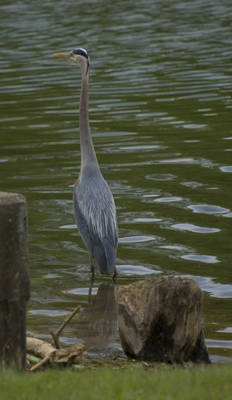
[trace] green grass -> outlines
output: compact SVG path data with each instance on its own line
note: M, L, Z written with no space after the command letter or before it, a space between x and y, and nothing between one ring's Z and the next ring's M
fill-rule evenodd
M91 400L95 399L104 400L161 400L193 400L232 400L232 366L218 366L202 367L184 369L163 367L151 370L144 370L139 368L113 369L99 368L95 370L71 371L73 370L51 370L44 372L38 372L34 374L22 374L8 371L0 372L0 400L33 400L37 399L44 400Z

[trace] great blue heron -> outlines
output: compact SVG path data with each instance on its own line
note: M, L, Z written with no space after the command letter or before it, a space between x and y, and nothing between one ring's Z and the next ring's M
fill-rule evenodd
M88 92L89 70L89 58L86 50L82 48L78 48L67 54L59 53L54 54L54 57L66 59L74 64L80 65L82 76L82 83L80 101L80 120L79 118L80 130L81 168L79 177L75 182L73 199L74 201L74 211L76 223L90 256L92 279L94 278L94 259L99 268L101 274L105 274L112 275L114 280L116 277L116 270L115 263L118 239L118 233L115 204L111 191L107 183L102 176L94 148L91 135L88 117Z

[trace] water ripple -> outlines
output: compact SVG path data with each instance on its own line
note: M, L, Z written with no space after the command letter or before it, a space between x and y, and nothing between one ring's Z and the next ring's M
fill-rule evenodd
M170 196L168 197L163 197L157 198L153 201L155 202L160 203L166 203L179 202L183 200L183 198L176 196Z
M224 284L217 282L212 278L210 277L194 276L194 279L196 279L200 286L202 290L209 292L212 297L223 298L232 298L232 284Z
M149 180L160 181L169 181L173 180L177 178L177 176L169 173L167 174L156 174L158 173L154 174L150 175L150 174L145 176L145 178Z
M222 215L228 213L230 210L226 208L220 206L204 204L197 204L195 205L189 205L187 208L191 209L194 213L207 214L218 215Z
M223 172L228 173L232 173L232 166L223 166L219 168L221 169L220 170Z
M197 254L184 254L186 255L182 255L181 258L186 260L193 261L198 261L198 262L214 264L219 262L219 261L216 256L205 255Z
M75 295L84 296L88 296L89 294L89 288L85 287L84 288L80 287L78 288L77 288L65 291L65 293ZM92 295L96 295L98 291L98 288L94 287L91 292Z
M119 243L125 244L136 243L141 243L146 242L153 241L156 239L152 236L129 236L127 237L123 237L119 239Z
M158 270L151 269L143 266L135 265L119 265L118 264L117 269L120 275L133 276L133 275L138 276L150 275L160 273L160 271Z
M197 233L203 234L214 233L220 232L220 229L216 228L203 227L188 223L179 223L171 225L171 228L185 232L183 231L185 231Z

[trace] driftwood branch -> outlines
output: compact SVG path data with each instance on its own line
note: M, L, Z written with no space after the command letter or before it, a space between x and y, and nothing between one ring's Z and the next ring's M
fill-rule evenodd
M54 341L56 348L56 349L60 349L59 337L61 333L64 329L65 327L77 313L80 309L80 306L77 306L69 316L67 317L56 331L52 331L51 329L50 333Z
M50 355L48 355L45 357L32 367L30 368L30 372L34 372L42 366L46 364L49 360L50 359Z
M33 372L48 363L63 364L71 364L79 361L79 359L82 354L84 350L84 345L79 343L74 344L65 348L60 349L59 337L65 326L69 323L76 313L80 310L80 306L77 306L69 316L67 317L56 331L50 331L55 344L55 348L52 344L43 340L31 337L27 337L26 343L27 345L27 351L28 353L40 358L40 359L35 365L30 368L30 372Z
M27 337L27 352L34 355L42 359L40 361L30 368L30 372L34 372L42 366L48 363L52 364L61 365L65 365L69 364L78 363L81 356L84 350L84 345L80 343L77 343L62 349L58 349L54 348L51 344L40 339L35 338L31 337Z
M27 352L36 356L36 357L43 358L49 355L49 356L57 350L50 344L50 343L40 339L32 337L27 337L26 340Z

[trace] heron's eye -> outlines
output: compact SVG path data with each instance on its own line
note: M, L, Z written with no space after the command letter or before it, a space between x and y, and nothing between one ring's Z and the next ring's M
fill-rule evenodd
M80 55L87 59L88 59L88 55L86 50L84 49L78 48L80 49L77 49L73 50L73 54L78 55Z

